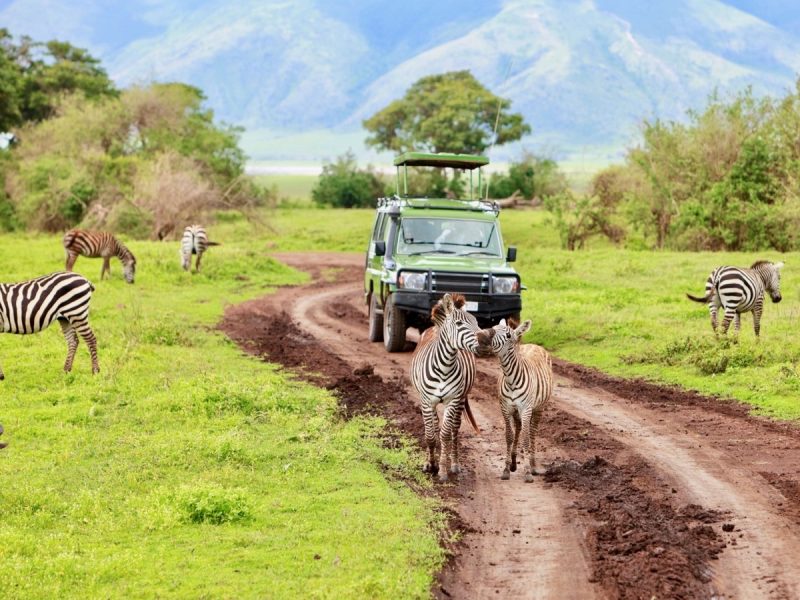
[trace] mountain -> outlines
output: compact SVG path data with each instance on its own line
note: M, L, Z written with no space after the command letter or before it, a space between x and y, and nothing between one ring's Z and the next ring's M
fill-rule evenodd
M634 140L643 118L680 119L688 109L702 106L710 92L732 93L750 85L757 94L783 94L800 71L800 6L774 0L680 0L644 3L633 0L407 0L401 3L389 0L242 0L236 4L217 0L132 0L124 5L110 0L14 0L0 6L0 21L15 34L28 34L37 39L61 38L86 47L102 58L110 74L121 85L154 80L181 80L202 87L218 117L247 128L243 142L253 158L317 159L334 155L350 146L361 153L361 121L401 95L419 77L448 70L469 69L494 92L513 100L512 109L523 113L534 129L531 137L509 149L499 149L493 158L513 156L521 145L564 157L583 155L611 158Z

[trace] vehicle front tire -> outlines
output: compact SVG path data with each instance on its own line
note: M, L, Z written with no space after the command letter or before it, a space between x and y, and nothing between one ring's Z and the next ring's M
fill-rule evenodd
M383 339L385 348L389 352L399 352L404 349L406 340L406 317L405 312L395 307L394 304L393 296L389 295L384 305L383 318Z
M369 329L368 338L370 342L379 342L383 341L383 314L378 314L378 305L375 293L372 293L369 306Z

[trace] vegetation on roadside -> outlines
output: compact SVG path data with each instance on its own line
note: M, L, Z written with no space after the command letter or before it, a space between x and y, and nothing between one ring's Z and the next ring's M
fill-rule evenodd
M782 98L756 98L749 89L727 100L713 94L704 110L689 113L687 122L646 121L642 126L642 142L627 153L624 164L610 167L596 174L586 199L577 199L569 195L558 197L550 204L557 225L561 230L572 228L577 237L585 238L608 234L602 224L613 224L615 233L623 232L629 246L661 249L751 251L770 248L782 252L800 249L800 149L797 143L797 131L800 126L800 79L795 89Z
M343 208L366 207L375 205L376 199L384 195L386 183L384 178L370 166L359 169L355 155L349 151L332 162L324 164L321 174L311 192L311 197L316 205Z
M202 273L191 275L180 270L175 243L131 242L140 264L135 287L126 284L113 264L111 280L98 281L99 261L80 259L75 267L96 283L90 320L99 341L101 373L93 378L85 345L80 344L73 374L61 371L67 347L57 325L30 337L0 335L0 360L5 371L0 416L9 446L0 452L0 579L6 597L343 597L427 597L434 574L444 558L436 540L440 524L432 505L391 476L418 478L418 455L410 447L386 448L380 443L384 422L370 417L341 421L334 396L298 381L274 366L246 356L215 328L225 305L266 293L275 286L302 282L306 277L265 256L270 232L255 233L244 217L228 214L214 230L214 238L224 243L210 251ZM13 234L0 237L5 282L54 270L64 263L58 237Z

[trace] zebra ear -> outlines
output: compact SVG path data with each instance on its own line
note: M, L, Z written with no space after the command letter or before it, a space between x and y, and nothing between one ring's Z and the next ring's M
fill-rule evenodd
M452 298L449 293L444 295L441 301L445 314L451 313L454 308L454 303Z
M505 319L501 319L501 320L498 325L500 327L507 327L507 323Z
M784 266L784 262L780 261L782 262L775 263L774 265L777 270L781 270Z
M526 332L530 330L532 323L530 319L523 322L520 326L515 329L515 333L520 339Z

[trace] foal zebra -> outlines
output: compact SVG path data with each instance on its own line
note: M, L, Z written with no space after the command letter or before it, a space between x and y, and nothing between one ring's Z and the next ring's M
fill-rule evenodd
M491 352L499 357L502 373L498 381L501 411L504 417L507 448L505 467L501 479L510 479L510 472L516 470L517 447L521 433L523 444L523 449L529 459L529 467L525 474L525 482L532 482L535 474L535 441L536 433L543 411L551 396L553 387L552 362L549 352L534 344L520 344L521 337L531 328L531 321L527 320L517 327L517 322L501 320L500 324L486 331L489 335Z
M199 225L192 225L186 227L183 234L181 246L182 268L188 271L191 267L191 256L196 253L196 259L195 268L199 273L202 254L206 251L209 246L219 245L218 243L209 241L205 229Z
M105 273L110 273L110 257L117 256L123 264L125 280L130 284L134 283L136 260L134 256L125 245L119 242L111 233L76 229L68 231L64 236L63 243L66 253L66 270L71 271L78 256L82 255L89 258L103 257L103 263L100 279L104 278Z
M716 268L708 278L706 283L705 296L701 298L686 294L690 300L701 303L708 303L712 328L716 334L718 328L717 313L720 306L725 310L722 325L722 334L726 335L732 320L735 320L735 332L739 333L741 325L741 313L752 311L755 335L760 336L760 321L763 309L764 295L767 291L775 304L782 300L780 289L780 270L785 266L783 262L774 263L762 260L756 262L748 269L725 266Z
M463 296L446 294L432 310L432 316L435 326L426 330L421 337L412 357L410 379L420 398L426 438L430 458L424 468L425 472L438 472L440 482L446 482L449 474L460 473L458 458L458 433L461 423L462 411L466 405L468 418L477 429L468 404L467 396L473 384L475 373L475 360L474 353L478 348L478 326L473 316L463 309L465 301ZM438 426L437 406L441 402L444 406L441 426ZM441 448L439 464L436 459L436 436L438 430Z
M89 305L94 287L87 279L77 273L58 272L24 282L9 284L0 284L0 318L3 333L26 334L36 333L45 329L54 321L58 320L66 340L68 350L64 368L66 372L71 371L78 343L78 334L83 338L89 348L92 364L92 372L96 374L99 370L96 339L88 322ZM4 375L0 367L0 380L4 379Z

